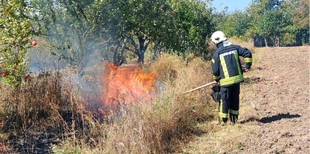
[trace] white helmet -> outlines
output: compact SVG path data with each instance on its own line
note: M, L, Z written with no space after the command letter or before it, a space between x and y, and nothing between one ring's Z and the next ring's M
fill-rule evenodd
M213 33L211 37L212 42L215 42L213 43L217 44L223 41L226 41L227 39L225 35L222 31L217 31Z

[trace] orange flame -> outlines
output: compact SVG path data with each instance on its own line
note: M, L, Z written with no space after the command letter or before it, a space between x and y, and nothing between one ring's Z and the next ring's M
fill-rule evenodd
M155 97L155 82L157 74L154 72L147 73L143 72L142 68L137 65L127 66L121 66L119 67L112 64L107 64L106 66L107 70L105 72L103 76L103 93L101 97L104 103L105 107L109 106L113 108L117 107L120 104L128 104L143 101L149 100Z

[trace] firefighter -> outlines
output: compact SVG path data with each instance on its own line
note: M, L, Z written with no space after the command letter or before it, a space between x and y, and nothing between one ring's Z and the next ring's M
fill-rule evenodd
M225 35L222 31L217 31L212 34L211 39L216 45L217 49L212 58L212 71L214 80L216 81L220 88L220 98L218 111L219 113L219 126L222 123L226 124L229 116L230 121L234 124L237 122L239 113L239 101L240 87L240 83L244 81L243 72L247 71L251 68L252 62L252 53L246 48L242 47L238 45L235 45L228 41ZM244 57L245 64L244 69L241 65L239 57L240 56Z

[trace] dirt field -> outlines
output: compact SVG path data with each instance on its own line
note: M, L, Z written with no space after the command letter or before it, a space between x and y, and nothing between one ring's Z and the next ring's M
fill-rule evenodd
M210 123L201 124L200 128L205 129L207 133L197 137L184 148L182 153L234 153L257 154L255 153L296 154L301 154L310 153L310 126L309 83L309 71L310 47L289 47L285 48L255 48L255 53L252 55L254 60L252 70L245 74L246 81L241 85L241 100L239 121L237 125L215 126L216 120ZM216 113L216 108L213 112Z

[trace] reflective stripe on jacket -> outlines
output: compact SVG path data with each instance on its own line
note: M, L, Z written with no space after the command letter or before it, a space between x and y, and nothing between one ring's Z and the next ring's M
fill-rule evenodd
M218 48L214 54L212 60L212 68L214 80L219 81L220 86L228 86L234 84L239 83L243 81L243 72L240 61L239 56L241 56L245 58L244 60L246 64L245 68L249 69L251 67L252 63L252 55L250 51L246 48L244 48L238 45L232 45L229 41L225 41L220 43L217 46Z

